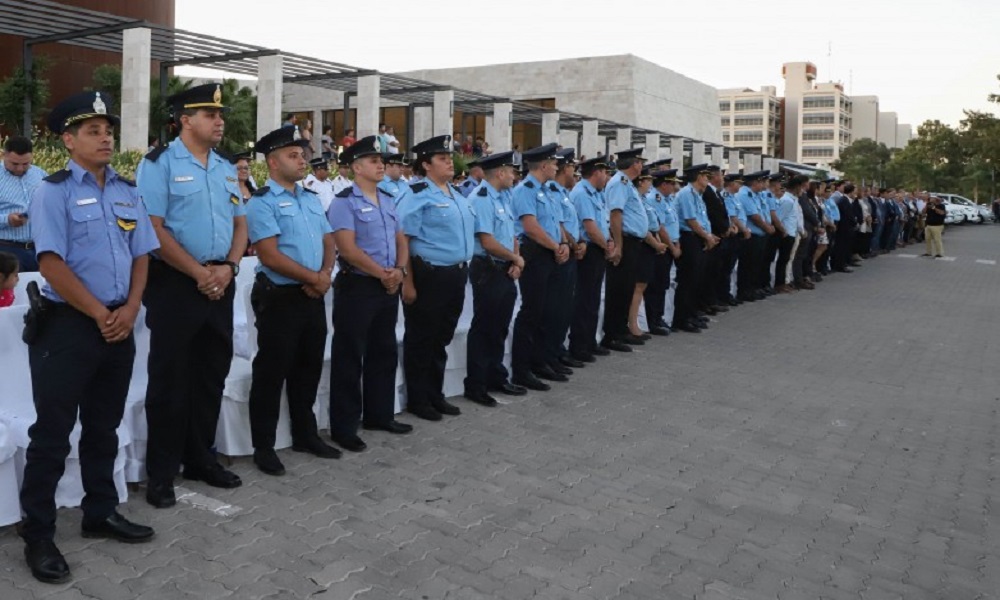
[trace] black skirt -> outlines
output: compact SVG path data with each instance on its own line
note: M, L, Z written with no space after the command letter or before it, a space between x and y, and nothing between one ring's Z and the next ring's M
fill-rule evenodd
M640 246L640 250L637 265L637 283L644 284L648 284L654 276L654 260L656 255L656 251L653 247L643 241Z

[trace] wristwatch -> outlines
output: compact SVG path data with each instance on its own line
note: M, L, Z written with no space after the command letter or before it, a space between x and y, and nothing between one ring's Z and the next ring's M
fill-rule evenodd
M408 271L406 267L402 265L397 265L395 268L400 270L405 278L408 276Z
M231 269L234 277L238 275L240 270L240 267L238 263L231 261L224 261L223 264L228 265Z

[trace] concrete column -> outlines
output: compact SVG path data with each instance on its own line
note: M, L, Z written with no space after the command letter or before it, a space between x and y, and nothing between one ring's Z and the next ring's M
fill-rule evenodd
M769 170L773 173L777 173L779 170L779 164L777 159L773 157L765 157L763 160L763 164L762 168Z
M642 155L651 161L655 161L660 159L660 134L656 133L646 133L645 147Z
M123 30L121 102L121 150L136 150L145 151L148 147L150 103L151 32L148 27ZM108 111L113 110L109 104Z
M488 136L487 141L490 143L491 153L504 152L512 150L512 127L513 107L512 103L496 103L493 107L492 127L487 127Z
M577 159L583 154L579 145L579 137L576 131L570 130L566 130L564 131L560 131L558 138L556 142L564 148L572 148L575 150Z
M413 138L410 142L411 147L418 143L433 137L433 129L432 122L433 120L432 107L428 106L420 106L413 109L414 120L413 127Z
M603 148L599 139L598 130L598 121L594 120L587 120L582 122L582 133L580 145L580 155L589 158L595 158Z
M258 78L257 139L278 128L281 124L281 117L283 86L282 70L283 66L283 57L279 55L259 57L258 62Z
M734 150L730 149L728 153L728 160L729 164L728 171L730 173L739 173L741 166L741 154L738 150Z
M312 128L311 132L312 136L312 144L314 152L314 157L322 157L322 134L324 126L322 120L322 109L314 109L312 116Z
M714 146L711 150L711 163L714 165L719 166L724 168L724 148L721 146Z
M555 143L559 143L559 112L548 112L542 114L541 133L541 138L542 144Z
M761 170L761 156L753 153L748 153L744 155L744 159L745 171L748 173L752 173Z
M380 75L369 75L357 78L357 94L355 101L357 120L356 127L357 139L378 134L380 99Z
M691 164L694 165L701 164L705 162L705 156L706 144L703 142L694 142L692 146L692 155Z
M453 109L454 93L451 89L446 91L435 91L434 94L432 137L442 135L449 135L453 134L454 120L454 113Z
M631 128L618 128L612 151L612 153L616 154L621 151L629 149L632 147L631 140L631 136L632 132Z
M680 137L675 137L670 139L670 157L672 161L671 167L682 171L684 167L684 138Z

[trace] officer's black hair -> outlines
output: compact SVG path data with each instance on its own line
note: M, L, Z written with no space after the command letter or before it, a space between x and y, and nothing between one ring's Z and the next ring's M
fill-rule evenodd
M19 271L19 263L17 257L12 253L0 251L0 278L5 280Z
M33 145L30 139L22 136L11 136L4 144L3 148L6 153L10 153L22 155L33 152Z
M855 190L855 186L852 184L847 184L844 188L844 192L845 194L849 194L853 192Z
M617 161L616 165L617 169L623 171L628 169L632 167L640 159L633 157L629 157L625 158L621 158Z

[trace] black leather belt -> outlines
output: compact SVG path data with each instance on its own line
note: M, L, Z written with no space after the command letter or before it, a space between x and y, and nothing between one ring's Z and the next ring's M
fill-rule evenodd
M26 250L34 250L35 246L34 242L21 242L5 240L0 239L0 245L9 247L13 247Z

